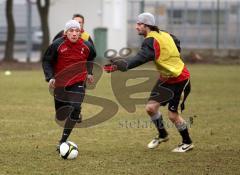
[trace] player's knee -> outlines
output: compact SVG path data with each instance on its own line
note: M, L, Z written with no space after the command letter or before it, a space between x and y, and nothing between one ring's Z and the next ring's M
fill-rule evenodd
M155 114L156 114L157 111L158 113L158 107L157 109L156 105L152 104L147 104L145 109L147 113L151 116Z
M170 120L174 123L177 121L178 121L179 116L178 112L174 111L170 111L170 109L168 112L168 116Z
M176 118L172 117L174 116L169 116L169 120L173 123L175 123Z
M78 120L79 118L79 116L81 112L81 108L79 107L74 107L74 109L71 114L71 119Z

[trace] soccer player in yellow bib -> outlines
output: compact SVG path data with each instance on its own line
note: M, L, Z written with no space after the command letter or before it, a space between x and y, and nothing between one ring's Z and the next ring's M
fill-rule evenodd
M164 106L168 104L168 115L170 120L176 127L182 137L182 142L176 148L171 151L176 152L185 152L192 149L194 146L189 135L187 124L185 120L180 115L178 108L181 107L181 110L184 110L184 102L190 92L190 74L185 65L180 57L180 42L176 40L175 36L163 31L160 31L155 24L155 19L153 15L149 13L142 13L137 17L136 29L139 35L145 36L141 47L136 56L124 59L111 60L111 64L105 65L104 69L108 72L112 72L117 70L124 71L134 68L150 61L154 61L155 64L160 76L152 90L150 97L146 106L146 111L155 125L158 131L158 135L148 144L148 148L152 149L157 147L160 143L168 141L169 137L164 124L162 115L159 111L160 106ZM169 97L167 101L162 101L167 92ZM182 93L184 95L183 102L180 102Z

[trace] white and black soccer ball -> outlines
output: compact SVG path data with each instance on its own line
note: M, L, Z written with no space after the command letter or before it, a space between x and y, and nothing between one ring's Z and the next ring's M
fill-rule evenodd
M75 159L78 155L78 147L75 143L70 141L65 141L67 142L63 142L60 146L60 156L64 159Z

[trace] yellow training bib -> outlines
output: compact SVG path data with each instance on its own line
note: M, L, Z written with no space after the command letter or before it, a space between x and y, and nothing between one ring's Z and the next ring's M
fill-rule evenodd
M155 57L156 55L155 62L156 68L157 68L161 75L161 76L166 77L178 77L181 73L184 67L184 64L180 57L180 54L171 36L166 32L160 31L160 33L154 31L150 31L146 37L146 38L153 37L158 43L160 48L154 48L155 50ZM159 54L156 53L156 50L159 50ZM157 44L156 47L158 47Z

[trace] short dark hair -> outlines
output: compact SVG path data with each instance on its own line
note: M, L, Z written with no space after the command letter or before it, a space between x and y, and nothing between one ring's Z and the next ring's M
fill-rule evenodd
M145 24L145 26L149 28L151 31L155 31L159 33L160 29L159 30L158 26L154 26L148 25Z
M82 19L84 23L84 16L80 14L73 14L72 20L73 19L77 17L83 18Z

